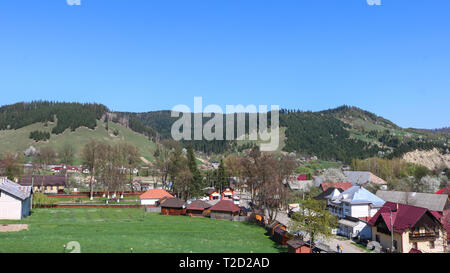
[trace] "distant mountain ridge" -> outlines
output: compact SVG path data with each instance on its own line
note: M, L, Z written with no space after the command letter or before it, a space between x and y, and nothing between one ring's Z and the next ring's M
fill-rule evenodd
M373 156L399 157L408 152L416 150L429 150L435 148L445 153L448 146L450 133L445 130L438 130L439 134L430 130L422 130L409 128L405 129L382 117L357 107L344 105L336 108L316 112L295 110L281 109L280 114L280 123L283 142L281 147L283 151L309 155L314 155L324 159L337 160L349 162L354 158L365 158ZM73 131L82 127L93 129L97 126L99 121L120 125L144 136L152 143L171 136L171 126L178 118L171 117L171 111L167 110L141 113L111 111L105 106L100 104L59 103L55 102L38 101L29 103L20 103L0 107L0 130L17 129L37 123L57 123L52 128L51 132L56 135L61 134L67 129ZM250 147L256 143L217 140L213 141L199 140L201 141L183 141L184 145L193 145L196 150L208 153L224 153L236 151ZM270 114L268 119L270 123Z

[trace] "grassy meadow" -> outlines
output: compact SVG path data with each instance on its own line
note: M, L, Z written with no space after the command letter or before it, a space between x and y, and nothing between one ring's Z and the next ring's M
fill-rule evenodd
M285 252L286 248L275 244L265 233L265 229L259 226L245 222L236 222L206 218L192 218L184 216L166 216L155 213L144 213L142 209L114 209L79 208L75 209L34 209L32 216L20 221L10 221L0 220L0 224L15 223L28 224L29 230L17 232L0 233L0 253L60 253L69 252L62 247L73 240L80 243L82 253L129 253L133 247L133 252L148 253L218 253L267 253Z

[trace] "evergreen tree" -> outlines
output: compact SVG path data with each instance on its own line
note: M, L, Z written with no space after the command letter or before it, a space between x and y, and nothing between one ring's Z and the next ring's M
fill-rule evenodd
M188 192L191 197L200 197L202 194L203 183L203 179L201 174L197 166L197 161L192 146L188 146L187 153L188 167L192 175L188 188Z
M216 187L221 191L228 186L228 178L226 170L224 165L223 160L221 160L217 172L217 180Z

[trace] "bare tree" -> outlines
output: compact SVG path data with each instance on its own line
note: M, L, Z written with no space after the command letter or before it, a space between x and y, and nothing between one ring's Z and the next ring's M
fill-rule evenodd
M90 192L90 200L93 200L93 193L94 181L96 173L96 169L99 163L99 158L100 152L102 148L99 142L93 140L85 144L82 150L82 154L83 164L88 168L90 175L90 180L89 184Z
M75 151L73 145L69 143L65 143L67 144L64 144L59 152L59 154L60 162L65 165L69 165L73 164L73 160L75 155Z
M248 185L251 190L251 199L255 209L267 212L270 224L276 219L279 210L285 206L289 196L288 188L283 183L292 173L296 165L294 161L289 157L275 158L271 153L262 153L255 149L253 149L249 156L245 157L242 161L242 165L244 169L243 173Z
M38 153L37 159L41 169L45 171L46 170L48 165L54 162L56 157L56 154L52 147L47 146L40 149L40 151ZM45 175L43 172L42 175L43 173L41 185L41 189L43 189L45 180Z

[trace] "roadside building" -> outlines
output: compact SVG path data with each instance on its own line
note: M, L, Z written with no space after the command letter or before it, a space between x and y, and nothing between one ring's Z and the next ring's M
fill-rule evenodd
M424 193L416 192L387 191L380 190L376 192L376 195L387 202L397 203L426 208L433 211L437 211L441 213L446 210L450 209L450 203L448 200L448 196L443 194Z
M349 189L344 191L336 197L329 197L328 202L329 210L332 215L336 215L339 219L338 225L337 234L351 238L358 237L363 239L367 239L371 238L371 229L367 225L368 219L376 214L376 213L385 202L385 201L375 195L367 190L360 186L354 186Z
M368 223L372 229L372 240L379 242L384 249L391 249L391 230L393 233L393 245L395 252L406 253L420 251L424 253L441 253L445 251L447 244L446 232L439 218L439 213L425 208L390 202L386 202L382 208L376 213ZM391 229L391 210L392 211L392 231Z
M0 219L15 220L20 220L30 215L30 213L32 202L32 188L29 186L22 186L5 178L0 178Z

